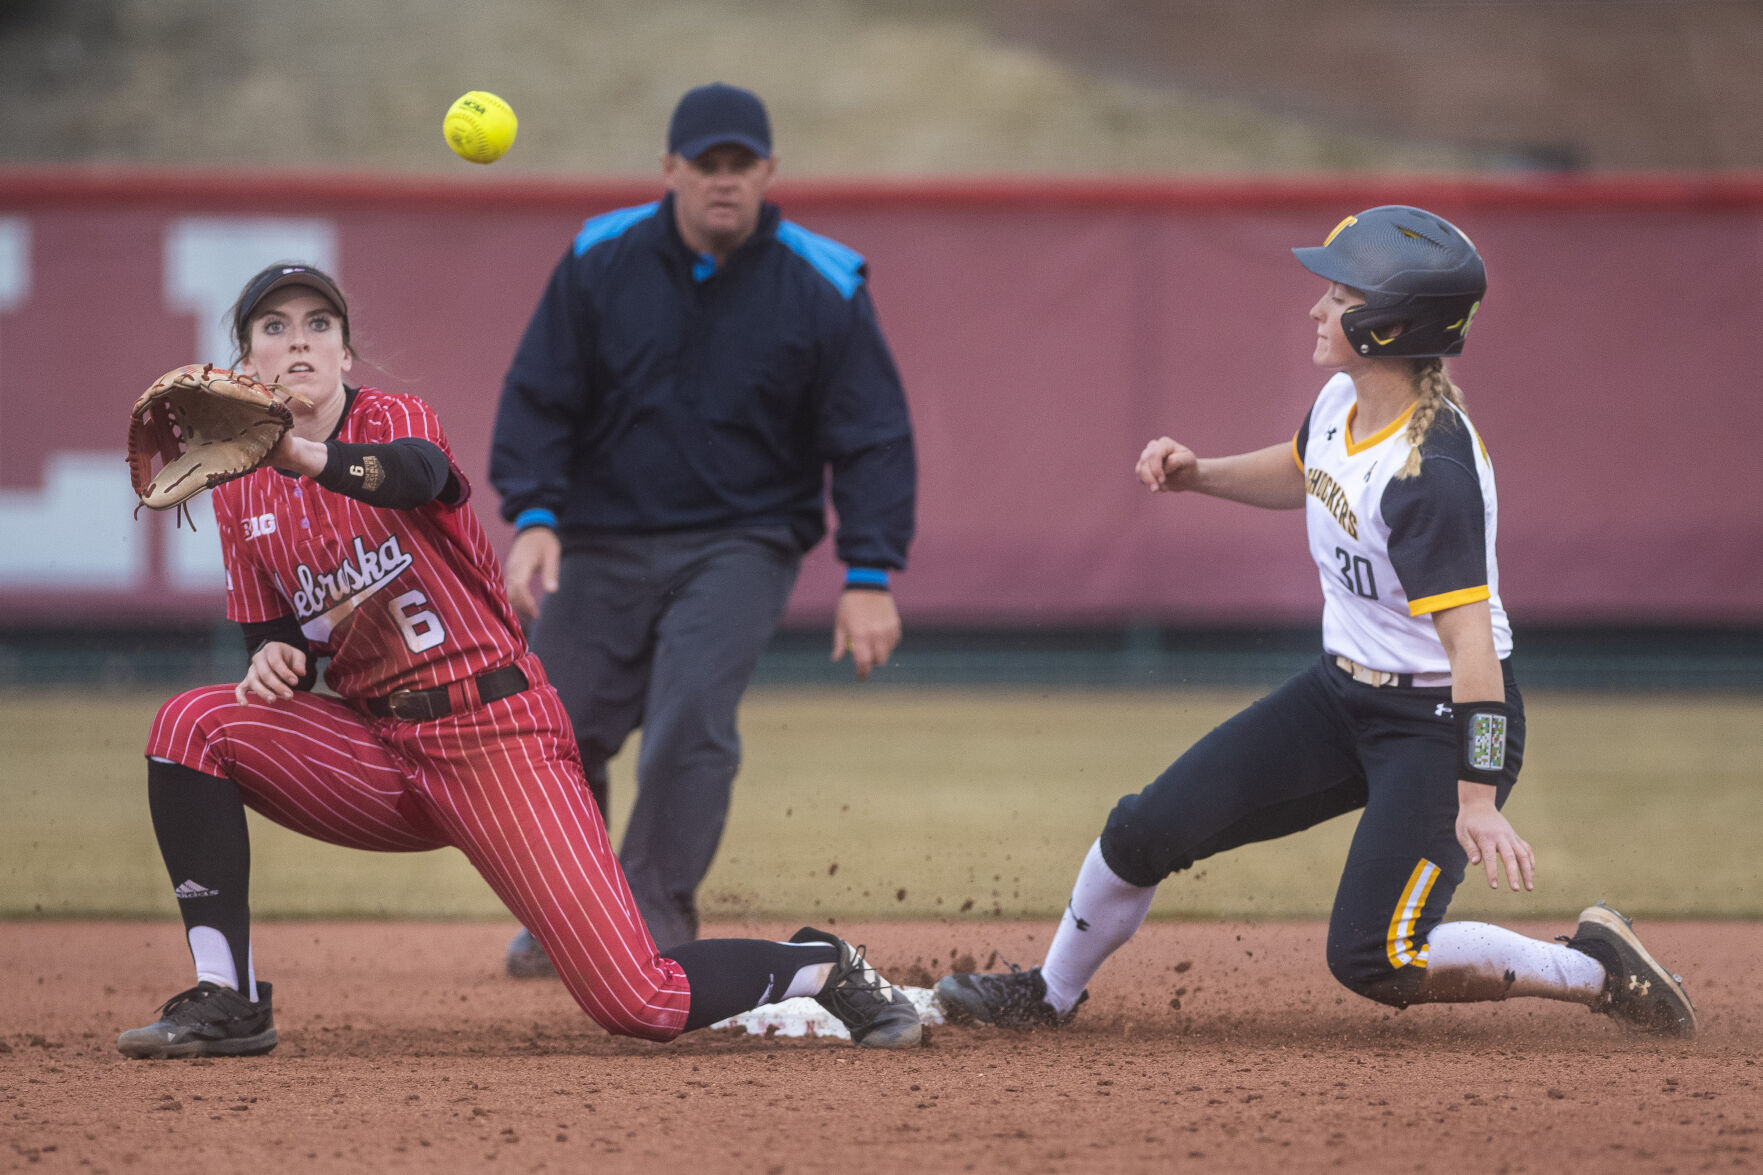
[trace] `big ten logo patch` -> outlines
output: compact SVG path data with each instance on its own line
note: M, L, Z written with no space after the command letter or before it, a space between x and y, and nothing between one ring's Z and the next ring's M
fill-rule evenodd
M246 539L253 539L270 535L276 532L277 527L275 513L267 513L256 516L246 517L243 521L243 529Z

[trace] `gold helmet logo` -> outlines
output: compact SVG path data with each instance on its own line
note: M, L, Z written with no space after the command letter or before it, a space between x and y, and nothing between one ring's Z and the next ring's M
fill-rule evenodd
M1358 217L1351 214L1344 219L1329 233L1324 242L1323 248L1328 247L1343 230L1357 223Z

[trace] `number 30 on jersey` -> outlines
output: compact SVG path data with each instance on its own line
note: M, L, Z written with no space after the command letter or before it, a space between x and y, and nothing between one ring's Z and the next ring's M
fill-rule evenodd
M1338 546L1333 552L1339 564L1337 571L1345 587L1356 595L1366 599L1374 600L1378 598L1374 572L1371 562L1363 556L1353 554Z

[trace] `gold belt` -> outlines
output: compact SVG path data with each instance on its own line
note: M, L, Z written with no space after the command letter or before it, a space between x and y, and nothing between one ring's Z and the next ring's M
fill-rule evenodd
M1336 655L1334 659L1336 665L1356 681L1375 687L1400 687L1433 688L1449 686L1451 682L1450 672L1405 674L1373 669L1362 665L1344 656Z

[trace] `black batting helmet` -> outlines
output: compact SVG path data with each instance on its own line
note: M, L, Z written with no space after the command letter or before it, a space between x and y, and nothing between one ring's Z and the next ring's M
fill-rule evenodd
M1320 246L1292 249L1298 260L1315 274L1362 292L1366 304L1341 315L1342 330L1354 351L1366 356L1440 357L1457 355L1486 290L1485 265L1470 239L1452 224L1435 214L1408 205L1379 206L1344 219ZM1388 330L1399 323L1404 328L1398 333Z

